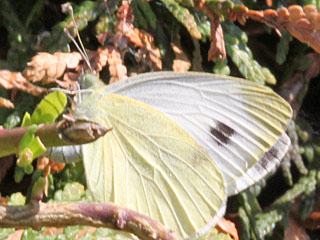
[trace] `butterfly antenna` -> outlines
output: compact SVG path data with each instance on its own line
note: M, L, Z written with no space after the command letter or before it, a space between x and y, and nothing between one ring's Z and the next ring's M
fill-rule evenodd
M68 4L63 4L62 7L63 11L67 10L68 12L71 16L74 26L78 40L79 40L80 46L78 44L74 38L69 32L67 28L66 27L65 32L75 45L76 47L83 57L85 61L91 72L93 72L91 65L89 61L89 58L86 52L81 39L77 25L77 24L74 18L73 9L71 5L67 3Z

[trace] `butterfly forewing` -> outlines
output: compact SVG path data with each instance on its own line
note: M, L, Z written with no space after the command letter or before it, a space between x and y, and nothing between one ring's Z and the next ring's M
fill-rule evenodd
M292 113L289 105L269 88L244 80L202 73L184 73L163 72L139 75L128 80L107 86L103 94L116 93L136 99L156 108L172 119L192 136L207 152L223 173L227 183L229 196L235 194L251 185L269 173L271 169L278 164L286 152L290 144L290 140L284 132Z
M173 121L160 112L138 101L118 95L101 95L95 93L86 98L77 108L77 115L87 117L113 130L95 142L90 144L83 145L83 157L88 187L96 200L104 202L112 202L137 211L159 221L175 231L181 236L196 235L209 229L223 215L226 201L225 187L223 177L214 162L200 146L183 130Z

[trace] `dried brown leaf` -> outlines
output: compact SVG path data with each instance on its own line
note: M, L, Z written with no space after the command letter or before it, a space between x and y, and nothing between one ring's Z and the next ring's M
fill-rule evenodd
M84 227L86 228L81 228L75 237L75 240L80 238L82 236L86 234L87 233L93 233L98 229L94 227Z
M55 235L62 234L64 230L64 228L50 227L46 227L42 233L40 234L43 235L51 235L51 236Z
M44 156L39 156L37 160L37 170L44 170L47 166L49 163L49 158L48 158Z
M9 196L3 197L2 197L0 193L0 204L4 206L7 206L8 202L9 202L10 198Z
M87 50L87 53L88 59L90 63L91 69L95 72L100 72L107 63L107 54L102 51L105 51L105 48L100 48L96 51ZM81 63L83 64L78 65L75 69L79 76L80 73L86 72L89 70L90 70L86 62ZM73 79L78 79L74 77L77 75L75 75L70 78Z
M13 233L8 236L6 240L20 240L22 237L24 230L25 229L19 229L17 230Z
M78 81L79 78L81 73L75 72L68 72L64 74L63 77L63 82L73 82ZM68 89L70 88L65 88Z
M236 9L235 9L232 11L228 11L228 17L229 21L237 21L242 25L244 25L246 21L247 17L248 19L247 12L249 11L247 7L245 5L241 5Z
M320 229L320 212L319 210L317 211L313 211L308 218L308 219L303 222L303 225L307 228L312 230L316 230Z
M98 54L96 63L96 67L94 69L98 72L100 72L104 66L106 66L108 62L108 55L109 49L107 48L99 48L98 50Z
M132 43L136 46L138 47L142 47L143 45L143 44L139 36L136 32L134 28L133 31L131 31L126 32L125 35L131 43Z
M297 22L300 19L305 17L304 11L303 10L301 6L297 5L293 5L288 7L289 17L289 22L294 25L296 20Z
M115 26L117 33L112 36L113 45L114 47L109 46L97 52L98 56L95 58L94 65L98 67L92 67L98 71L107 64L109 65L109 70L112 77L111 78L110 82L112 82L126 78L127 74L127 69L123 64L123 60L122 58L127 51L135 54L136 59L138 62L142 61L144 66L148 66L155 70L162 70L162 64L160 50L155 45L153 36L142 30L135 28L133 24L134 17L131 5L127 1L123 1L117 13L118 24ZM134 48L140 48L135 52L134 52Z
M301 227L293 218L289 217L289 226L290 227L286 228L284 235L284 240L308 240L310 239L306 232L304 228Z
M73 69L77 67L82 59L81 54L77 52L67 53L58 52L54 54L51 54L43 52L38 54L32 58L31 62L28 63L28 67L23 71L23 75L31 82L41 82L45 85L47 84L56 83L60 85L57 81L64 73L68 69Z
M55 162L50 160L49 162L50 168L51 166L51 171L54 172L61 172L63 170L66 165L66 163L62 162L63 163Z
M238 232L234 223L229 220L228 220L224 218L220 218L218 222L216 226L216 227L218 230L219 231L228 234L235 240L239 240L239 237Z
M124 1L123 1L122 5L119 9L117 13L118 22L116 26L117 32L114 37L113 40L114 45L120 49L121 50L127 48L128 44L128 41L137 47L142 47L142 42L138 34L134 30L133 22L134 18L133 12L132 8L128 2Z
M268 7L272 7L272 0L266 0L266 3Z
M318 31L320 28L320 17L317 8L311 5L306 5L308 6L303 7L303 10L306 16L305 16L311 23L311 24L315 26Z
M210 48L208 54L208 61L214 61L218 60L223 61L226 57L226 52L224 39L223 30L219 20L218 16L214 14L212 14L211 19L211 28L210 37L211 43Z
M0 73L0 86L8 90L13 89L20 90L36 96L47 92L48 91L44 88L36 86L26 80L22 74L18 72L11 72L7 70L1 70Z
M191 66L191 63L187 56L185 54L181 46L180 36L179 35L175 35L171 44L172 49L175 54L175 58L173 62L173 66L172 67L173 71L178 72L185 72L189 70Z
M139 60L143 59L146 64L151 68L154 70L161 70L162 68L162 63L160 49L155 46L154 41L154 37L150 34L142 30L137 29L133 30L138 34L143 44L141 48L138 50L137 55L139 56Z
M111 83L115 82L119 80L123 80L127 78L127 69L125 65L123 63L119 50L113 47L108 47L107 56L108 57L107 59L109 67L109 71L111 76L111 78L109 82Z
M318 10L313 6L309 5L302 7L298 5L293 5L287 8L282 7L278 11L270 9L263 11L257 11L253 10L243 11L246 15L246 17L249 17L254 20L262 22L271 27L276 29L276 31L282 30L286 30L293 36L303 43L308 43L316 51L320 54L320 14ZM231 10L229 21L235 19L234 15Z
M10 100L0 97L0 107L2 107L10 109L14 109L14 105Z

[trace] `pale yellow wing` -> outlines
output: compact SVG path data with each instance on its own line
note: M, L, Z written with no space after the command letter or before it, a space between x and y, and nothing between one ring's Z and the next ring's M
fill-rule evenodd
M95 92L90 96L79 106L76 114L98 122L108 128L113 127L112 131L93 143L83 145L83 157L88 187L96 200L103 202L112 202L139 212L159 221L169 228L174 230L181 236L195 235L203 233L210 229L224 213L226 201L226 193L223 178L215 164L201 147L179 126L160 112L138 101L118 95L112 95L101 96Z
M215 162L225 177L229 195L233 195L243 190L261 179L279 164L290 145L290 140L285 132L288 123L292 115L292 111L289 104L269 88L242 79L203 73L189 72L185 73L165 72L156 72L152 73L141 74L123 81L104 87L104 94L115 93L133 98L151 106L164 113L190 134Z

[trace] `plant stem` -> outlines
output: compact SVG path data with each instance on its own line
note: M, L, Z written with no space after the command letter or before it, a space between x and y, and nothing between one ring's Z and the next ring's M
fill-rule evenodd
M42 142L47 148L56 146L71 145L77 145L82 144L89 143L93 141L106 134L110 130L94 122L88 120L80 119L68 118L54 124L40 124L37 129L36 136L39 136ZM8 129L0 129L0 157L1 157L16 153L19 143L21 139L28 129L30 127L18 127L20 128Z
M173 231L167 229L161 224L149 218L134 211L121 207L111 203L96 203L74 202L62 202L52 203L32 202L24 206L0 206L0 226L7 228L13 227L16 228L25 228L30 227L38 229L45 226L58 227L63 227L73 225L87 225L97 227L105 227L130 232L142 239L168 239L172 240L179 239Z

